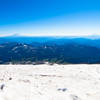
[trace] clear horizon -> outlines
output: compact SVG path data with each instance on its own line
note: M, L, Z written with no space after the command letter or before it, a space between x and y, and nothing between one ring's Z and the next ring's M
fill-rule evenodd
M0 1L0 36L6 36L13 35L17 34L21 36L21 35L28 36L79 36L96 35L100 35L100 28L99 30L100 22L100 7L99 5L100 1L98 0L56 0L42 0L44 1L38 0L2 0L4 1Z

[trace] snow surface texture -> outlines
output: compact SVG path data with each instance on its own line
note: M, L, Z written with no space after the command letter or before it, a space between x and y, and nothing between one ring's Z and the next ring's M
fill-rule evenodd
M100 65L52 65L54 66L46 65L1 65L0 68L0 100L100 100Z

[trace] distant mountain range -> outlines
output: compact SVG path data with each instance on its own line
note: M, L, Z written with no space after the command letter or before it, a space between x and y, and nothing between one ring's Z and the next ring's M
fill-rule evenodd
M48 44L56 44L60 45L65 44L73 43L73 42L78 44L91 46L100 47L100 36L98 35L90 35L92 36L88 36L80 37L78 36L74 37L76 36L70 37L71 36L67 37L66 36L64 37L65 36L59 37L61 36L56 37L58 36L54 37L53 36L49 37L47 36L41 37L26 37L22 36L24 37L16 36L12 36L4 37L0 37L0 44L10 42L8 43L12 42L23 43L29 44L34 42L37 43L44 43L48 42Z
M81 37L19 37L15 36L15 37L10 36L8 37L0 37L0 64L7 64L11 63L16 64L38 64L48 62L51 64L55 63L62 64L93 64L100 63L100 40L99 38Z

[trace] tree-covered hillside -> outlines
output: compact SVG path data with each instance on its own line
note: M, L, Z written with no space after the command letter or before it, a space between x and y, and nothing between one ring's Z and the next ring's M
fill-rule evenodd
M96 47L92 46L83 45L75 43L66 43L59 45L53 42L51 43L46 42L44 43L38 43L34 42L29 44L13 42L10 42L6 43L0 44L0 64L6 64L10 63L17 64L38 64L48 62L54 64L52 63L65 64L73 64L88 63L86 64L100 63L100 49Z

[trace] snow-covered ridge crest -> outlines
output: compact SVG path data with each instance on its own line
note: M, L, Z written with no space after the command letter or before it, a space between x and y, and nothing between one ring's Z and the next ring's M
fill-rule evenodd
M83 65L85 64L77 65L57 65L57 64L52 66L50 65L45 64L43 65L0 65L0 100L33 100L31 99L38 100L80 100L99 100L100 98L100 67L99 67L100 65Z

